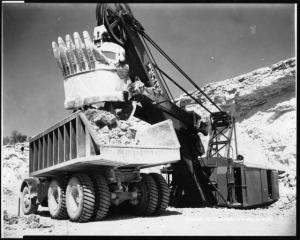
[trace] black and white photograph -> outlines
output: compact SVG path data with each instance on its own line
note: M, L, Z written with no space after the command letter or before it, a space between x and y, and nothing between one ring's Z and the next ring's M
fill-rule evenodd
M296 236L296 181L296 122L297 4L291 3L56 3L25 3L21 1L3 1L2 16L1 142L1 238L22 238L26 236L244 236Z

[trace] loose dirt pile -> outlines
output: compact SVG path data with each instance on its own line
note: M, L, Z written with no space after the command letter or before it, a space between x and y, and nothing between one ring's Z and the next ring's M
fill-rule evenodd
M33 229L36 228L50 228L54 225L44 222L43 223L40 221L40 217L37 215L32 214L27 216L22 216L22 217L15 215L11 215L5 210L4 209L3 215L3 219L5 224L10 226L6 226L6 229L11 229L14 227L10 225L14 225L16 224L21 225L25 228Z
M29 146L28 142L23 144L9 145L3 146L2 151L2 179L3 193L9 195L14 195L18 194L22 181L26 177L28 177L29 172ZM22 146L24 146L24 151L20 151Z
M135 118L130 118L130 120L120 120L118 116L110 112L104 110L96 109L89 109L84 112L87 118L97 133L100 143L106 145L106 144L117 145L138 145L139 141L136 137L136 133L139 129L148 125L150 125Z

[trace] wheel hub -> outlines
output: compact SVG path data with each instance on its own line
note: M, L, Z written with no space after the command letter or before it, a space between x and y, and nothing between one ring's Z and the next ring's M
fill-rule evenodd
M58 191L57 187L54 187L49 190L53 193L49 195L51 196L49 200L50 200L49 203L50 204L52 209L56 209L58 208L59 200Z
M30 205L30 193L29 195L28 193L24 195L23 200L25 206L27 209Z
M78 209L78 206L80 202L80 197L78 189L76 186L73 186L71 189L69 200L69 205L71 210L74 212Z

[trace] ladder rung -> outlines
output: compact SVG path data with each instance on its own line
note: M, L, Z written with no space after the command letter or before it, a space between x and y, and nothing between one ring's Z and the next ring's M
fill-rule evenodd
M230 142L228 141L217 141L219 142L214 142L208 143L211 145L224 144L226 144Z

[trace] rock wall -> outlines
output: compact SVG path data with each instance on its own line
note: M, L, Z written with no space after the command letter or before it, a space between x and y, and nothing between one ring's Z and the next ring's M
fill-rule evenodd
M7 145L2 147L2 178L3 194L10 195L16 195L19 193L21 185L23 179L29 176L29 143L27 142L23 144ZM24 146L24 151L21 151L21 146Z

